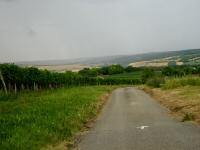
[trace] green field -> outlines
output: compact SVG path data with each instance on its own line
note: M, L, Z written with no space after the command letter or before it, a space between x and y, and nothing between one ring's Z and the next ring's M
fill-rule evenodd
M78 132L82 129L85 123L96 115L101 99L101 95L109 92L114 89L114 87L108 86L91 86L87 87L78 87L65 89L47 90L36 92L26 92L20 93L15 96L7 96L0 94L0 149L3 150L30 150L39 149L48 145L56 144L65 140L69 140Z
M142 73L142 71L138 71L134 72L126 73L117 74L106 76L103 77L105 78L120 79L141 79Z

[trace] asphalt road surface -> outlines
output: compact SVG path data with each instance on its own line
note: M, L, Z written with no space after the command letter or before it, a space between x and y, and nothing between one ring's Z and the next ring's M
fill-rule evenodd
M200 150L200 128L192 123L186 122L188 123L179 122L172 118L168 113L167 109L161 106L154 100L148 95L141 91L134 88L121 88L114 91L111 96L108 102L105 106L97 120L93 128L82 136L78 149L83 150Z

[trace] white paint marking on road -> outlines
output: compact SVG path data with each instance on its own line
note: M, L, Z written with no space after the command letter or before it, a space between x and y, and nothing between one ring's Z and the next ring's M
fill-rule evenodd
M137 128L142 130L149 127L150 126L139 126L141 127L137 127Z

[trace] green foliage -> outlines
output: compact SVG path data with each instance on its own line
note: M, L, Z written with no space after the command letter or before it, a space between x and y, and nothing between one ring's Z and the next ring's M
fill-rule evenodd
M147 85L152 87L157 88L161 87L161 84L162 86L165 82L165 81L164 77L160 76L161 77L157 77L149 78L146 83Z
M67 88L50 90L45 90L38 92L26 92L18 93L17 97L8 97L4 101L0 100L0 150L37 150L49 144L54 144L61 141L68 140L72 137L79 131L80 131L85 123L96 115L100 100L101 95L111 91L115 87L107 86L97 86L91 87L86 87Z
M177 66L173 67L166 67L162 69L162 74L166 76L182 77L182 76L194 74L200 74L200 66Z
M142 76L142 82L145 83L146 83L149 78L153 78L155 75L155 73L153 69L145 68L147 69L144 69Z
M112 65L109 67L108 74L112 75L113 74L119 74L124 72L124 68L120 65Z
M160 68L134 68L129 66L125 68L119 65L115 65L107 66L100 68L85 68L78 73L74 73L69 71L65 73L52 72L45 70L40 70L34 67L26 68L19 67L13 64L0 64L0 69L5 81L6 86L9 92L24 90L37 90L50 88L50 89L54 88L63 87L84 86L89 85L107 85L130 84L137 84L149 82L148 84L154 80L159 80L157 79L150 79L161 74L164 76L173 77L181 77L186 75L199 74L200 76L200 66L179 66ZM0 89L3 89L3 85L0 81Z
M123 67L123 66L117 64L115 65L105 66L101 68L96 69L96 70L98 73L98 75L110 75L123 73L125 71Z
M136 70L137 69L131 66L129 66L124 69L126 72L132 72Z
M167 79L164 85L163 86L164 89L172 89L180 87L189 85L196 86L200 86L200 77L188 76L187 77L177 78L171 78Z
M105 67L100 68L98 72L100 73L98 74L104 75L108 75L108 73L109 67L107 66L103 66Z
M80 76L81 75L89 77L96 77L98 74L98 69L96 68L91 68L93 69L87 68L85 68L79 71Z
M140 82L137 80L128 79L108 78L97 77L100 73L104 73L106 72L109 74L113 74L125 72L122 66L118 65L114 65L106 67L100 68L91 68L93 69L86 68L82 70L78 73L74 73L69 71L65 73L49 72L51 71L44 70L40 70L36 68L33 67L29 68L22 68L17 66L13 64L0 64L0 69L4 78L6 85L8 88L9 92L11 92L17 89L18 91L26 89L31 90L37 90L50 88L50 89L54 88L63 87L81 86L90 85L99 85L132 84L137 84ZM3 87L1 81L0 88L1 90Z
M143 71L136 71L134 72L127 72L119 74L110 75L106 76L104 76L102 77L109 78L124 79L137 79L141 80L142 72Z

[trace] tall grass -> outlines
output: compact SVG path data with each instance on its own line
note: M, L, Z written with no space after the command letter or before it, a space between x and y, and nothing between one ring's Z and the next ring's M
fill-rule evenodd
M164 89L172 89L180 87L189 85L194 86L200 86L200 77L195 76L197 77L191 76L186 76L188 77L176 78L170 78L166 80L164 85L163 86Z
M21 93L16 96L12 97L6 97L1 94L0 99L0 150L32 150L39 149L44 146L48 144L54 144L60 141L69 140L74 134L78 132L89 119L95 116L97 112L98 104L100 101L99 97L103 94L108 92L113 89L113 87L97 86L92 87L79 87L66 89L46 90L47 91Z

